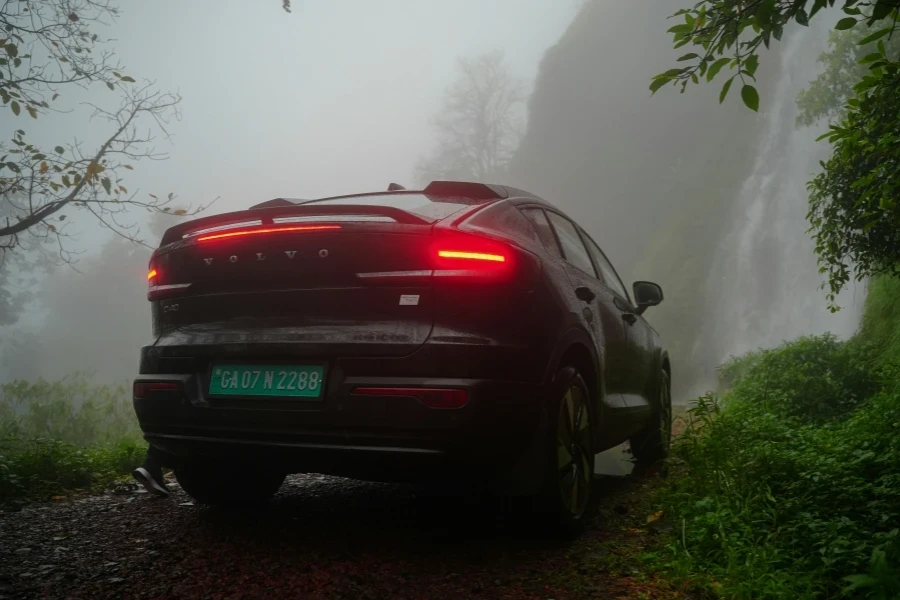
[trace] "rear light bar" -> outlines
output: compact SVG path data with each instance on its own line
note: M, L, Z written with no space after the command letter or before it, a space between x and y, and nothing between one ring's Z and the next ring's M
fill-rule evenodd
M466 390L454 388L424 388L378 387L360 387L353 390L352 395L407 397L414 398L429 408L442 409L451 409L460 408L466 405L468 401L468 394Z
M172 382L134 382L133 387L133 397L136 399L143 399L152 391L179 391L179 384Z
M306 225L282 227L273 227L249 229L240 230L201 236L196 239L200 242L225 238L229 238L263 234L276 234L289 232L314 231L341 230L341 225L332 224L330 225Z
M438 256L441 258L445 258L471 260L495 262L506 262L506 258L504 255L498 254L478 252L447 250L438 250Z

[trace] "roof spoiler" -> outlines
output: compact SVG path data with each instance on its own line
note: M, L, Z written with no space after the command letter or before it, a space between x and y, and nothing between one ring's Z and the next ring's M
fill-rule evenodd
M426 196L435 197L467 198L477 201L495 200L513 197L522 197L539 199L536 195L523 190L503 185L458 181L433 181L424 188L423 192Z
M276 198L274 199L257 204L250 207L251 210L258 209L276 207L295 206L296 202L283 198Z

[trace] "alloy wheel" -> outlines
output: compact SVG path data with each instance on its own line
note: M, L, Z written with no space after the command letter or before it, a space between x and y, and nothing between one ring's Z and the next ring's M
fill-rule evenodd
M563 505L573 516L578 516L585 510L589 497L593 474L591 464L590 415L581 388L571 385L560 403L557 427L557 459L559 490Z

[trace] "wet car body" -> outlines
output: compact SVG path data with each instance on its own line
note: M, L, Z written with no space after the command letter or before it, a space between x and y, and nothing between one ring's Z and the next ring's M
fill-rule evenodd
M546 478L546 463L547 398L576 374L588 387L591 453L613 447L655 426L662 372L671 373L668 358L656 333L640 313L663 298L656 285L638 281L634 290L646 297L643 305L635 305L601 250L580 227L547 201L516 188L460 182L434 182L421 191L398 190L309 201L273 200L244 211L196 219L169 229L151 260L148 293L153 315L153 343L142 348L133 404L146 439L165 454L168 465L235 463L285 472L317 472L372 480L472 483L514 493L533 494ZM241 384L290 370L290 365L312 365L307 381L316 379L317 397L241 394Z

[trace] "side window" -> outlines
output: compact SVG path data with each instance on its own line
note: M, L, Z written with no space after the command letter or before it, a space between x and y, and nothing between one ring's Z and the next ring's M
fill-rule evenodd
M590 257L574 224L566 218L556 213L549 212L548 216L559 239L565 257L568 262L588 274L596 276Z
M630 299L625 288L611 264L597 245L593 241L590 237L585 234L584 236L590 252L600 273L601 278L608 287L630 302Z
M561 258L562 254L560 250L555 236L545 213L541 208L532 207L520 209L521 213L530 221L545 248L553 255Z

